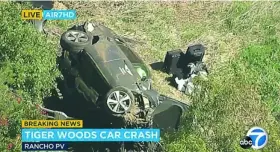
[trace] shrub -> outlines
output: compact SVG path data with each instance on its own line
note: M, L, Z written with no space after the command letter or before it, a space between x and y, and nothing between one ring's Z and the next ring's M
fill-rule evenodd
M1 68L5 68L6 82L9 86L15 89L21 89L29 94L33 97L41 97L49 93L49 89L53 86L55 78L58 73L55 65L56 47L45 37L40 33L39 33L29 24L21 20L20 14L21 8L19 4L10 3L1 3L0 8L0 15L1 19L0 26L0 50L1 50L0 54Z
M0 147L0 151L8 151L6 147L10 144L13 144L13 147L14 151L21 151L21 143L20 139L21 133L21 120L32 119L39 119L43 117L41 116L40 115L40 111L35 107L36 103L34 103L29 95L20 91L14 92L10 90L7 86L3 85L3 83L6 77L2 72L0 69L0 92L1 90L0 99L0 142L1 140ZM7 124L4 122L7 121Z
M1 20L0 25L0 70L0 117L1 121L0 128L0 151L11 151L7 149L9 144L12 144L12 151L21 151L20 131L21 127L21 120L26 119L38 119L42 118L35 105L37 103L41 103L44 96L48 95L55 82L55 78L59 74L56 68L56 47L45 37L40 33L39 33L29 24L21 20L20 15L21 5L9 2L0 2L0 16ZM8 124L3 123L3 120L8 120ZM27 5L23 5L23 7L28 7Z

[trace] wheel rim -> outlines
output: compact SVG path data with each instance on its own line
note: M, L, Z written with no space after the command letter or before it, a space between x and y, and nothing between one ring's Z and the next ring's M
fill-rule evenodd
M131 106L132 100L130 96L125 92L121 91L116 91L112 92L109 96L107 100L107 105L110 110L115 113L120 114L124 113L129 110L130 106Z
M88 40L88 36L84 33L75 31L71 31L67 33L66 36L67 40L74 42L79 43L87 42Z

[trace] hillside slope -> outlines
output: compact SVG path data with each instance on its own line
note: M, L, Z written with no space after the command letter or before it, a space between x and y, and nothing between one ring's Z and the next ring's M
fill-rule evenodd
M166 80L169 76L160 72L153 70L154 85L160 92L181 100L192 101L192 105L184 120L184 124L180 132L166 137L163 142L169 152L193 151L204 152L218 152L249 151L240 148L239 141L251 126L260 126L266 129L270 137L268 144L263 151L268 152L277 152L280 148L280 97L280 80L280 45L280 3L274 2L197 2L193 3L125 2L64 2L64 5L70 9L77 9L78 15L78 21L53 21L48 24L48 29L53 30L63 31L74 23L86 20L96 20L103 23L122 35L143 42L134 46L148 64L163 60L166 51L178 48L186 48L188 44L202 42L207 48L205 60L211 71L208 82L202 82L204 92L193 97L188 97L169 86ZM36 119L39 112L31 106L31 102L40 103L43 96L47 96L49 91L52 87L57 71L55 67L55 52L59 36L47 38L37 33L30 25L22 23L19 16L22 6L12 3L0 2L0 15L3 20L0 24L1 76L0 93L0 117L10 119L12 124L8 126L0 126L0 151L7 151L8 143L17 143L14 151L20 151L19 140L16 135L20 133L19 123L21 119ZM13 86L22 102L17 103L13 93L7 89L7 85Z

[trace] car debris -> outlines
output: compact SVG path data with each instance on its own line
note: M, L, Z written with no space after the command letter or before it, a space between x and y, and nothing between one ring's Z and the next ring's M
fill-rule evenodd
M206 64L202 61L205 53L205 47L201 44L196 44L188 47L188 48L185 54L181 49L180 49L169 51L166 54L163 66L163 71L164 71L169 74L172 74L176 87L177 85L177 90L186 93L184 94L191 95L194 91L196 89L200 90L200 86L195 86L193 82L194 78L196 77L200 77L204 80L207 80L208 70Z
M45 115L46 113L49 114L45 116L49 119L60 120L72 120L75 118L72 118L66 115L64 112L52 110L46 108L41 105L38 105L38 108L41 109L41 110L46 112Z

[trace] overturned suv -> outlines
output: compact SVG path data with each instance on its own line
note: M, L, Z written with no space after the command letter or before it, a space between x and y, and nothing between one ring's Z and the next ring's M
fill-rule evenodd
M186 109L187 105L181 102L163 95L161 95L151 87L151 74L149 69L141 59L128 45L125 39L119 36L110 29L101 24L87 22L81 25L76 25L69 29L61 35L60 43L62 50L62 54L59 63L59 68L63 75L66 83L67 90L74 89L82 95L87 102L92 106L101 108L109 114L115 117L124 117L127 115L131 115L135 117L137 122L146 123L152 123L153 127L164 128L177 128L181 115Z

